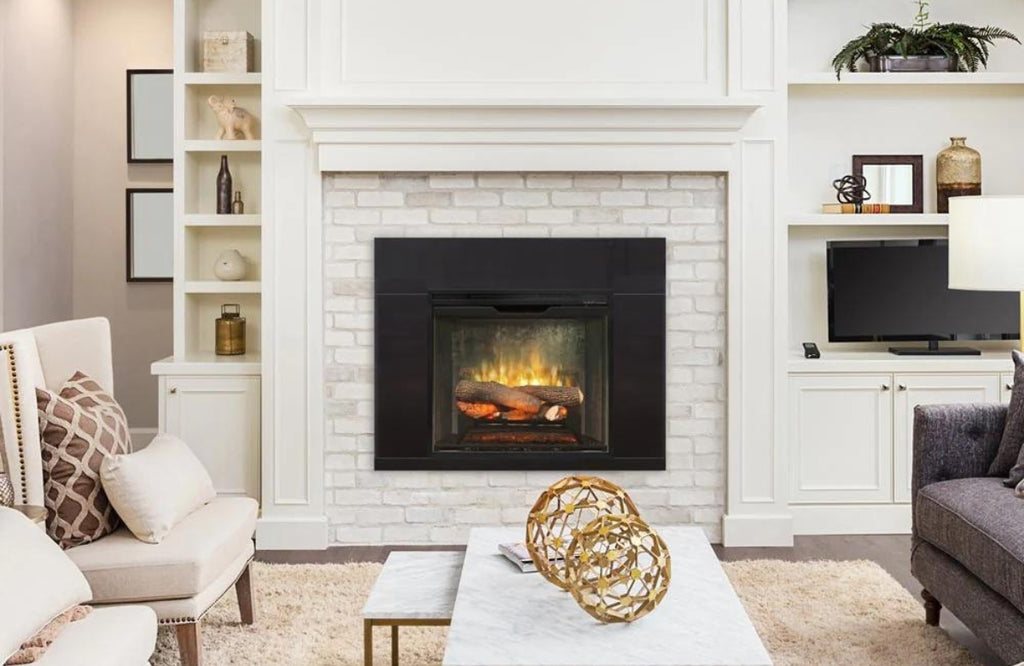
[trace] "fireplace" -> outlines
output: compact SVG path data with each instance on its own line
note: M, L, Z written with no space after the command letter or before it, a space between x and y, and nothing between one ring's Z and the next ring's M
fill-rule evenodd
M375 469L665 469L665 241L658 239L380 239L375 242L376 375L375 380Z

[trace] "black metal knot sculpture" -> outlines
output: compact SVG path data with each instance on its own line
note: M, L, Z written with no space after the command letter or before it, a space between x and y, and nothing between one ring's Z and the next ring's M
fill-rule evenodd
M840 203L860 205L871 199L871 194L866 188L867 184L867 180L864 176L848 175L834 181L832 185L837 192L836 198Z

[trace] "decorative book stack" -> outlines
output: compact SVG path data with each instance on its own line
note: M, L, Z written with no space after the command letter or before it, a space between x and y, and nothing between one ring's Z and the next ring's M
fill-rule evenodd
M826 203L822 205L822 214L887 214L891 213L891 205L880 203L865 203L861 204L847 203Z

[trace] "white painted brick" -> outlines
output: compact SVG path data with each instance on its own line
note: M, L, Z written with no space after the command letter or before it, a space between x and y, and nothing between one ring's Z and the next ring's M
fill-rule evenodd
M507 206L520 207L541 207L549 205L549 196L547 192L527 191L507 191L502 196L502 203Z
M429 184L431 188L450 189L466 189L475 187L475 180L472 174L431 174L429 177Z
M500 205L501 201L501 196L494 192L470 190L464 191L457 191L453 193L453 202L455 206L492 207Z
M662 237L668 240L668 405L667 472L611 472L606 475L627 487L652 522L701 524L711 538L720 538L724 498L725 376L724 178L694 174L333 174L324 181L325 341L325 391L326 403L325 480L330 539L336 543L465 543L472 525L521 525L538 492L564 474L560 472L379 472L373 471L373 347L372 240L378 237L478 236L537 237Z
M600 203L604 206L642 206L646 205L647 192L641 191L609 191L600 193Z

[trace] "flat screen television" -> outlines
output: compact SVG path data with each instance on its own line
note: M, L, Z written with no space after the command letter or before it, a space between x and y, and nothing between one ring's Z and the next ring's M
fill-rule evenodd
M990 292L948 289L948 245L944 239L887 241L834 241L827 244L828 330L829 342L894 341L926 341L929 346L894 347L889 350L897 354L978 354L976 349L939 347L939 341L964 340L1015 340L1019 338L1019 295L1014 292Z

